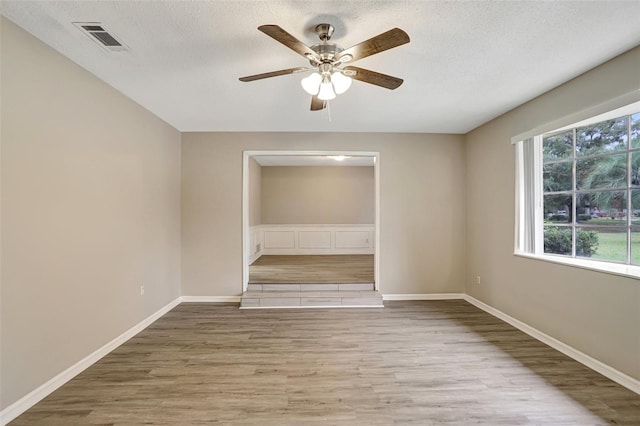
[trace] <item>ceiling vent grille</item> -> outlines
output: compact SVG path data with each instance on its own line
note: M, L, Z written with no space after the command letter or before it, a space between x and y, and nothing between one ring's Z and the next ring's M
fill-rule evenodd
M104 29L103 25L99 22L74 22L73 24L89 37L91 39L105 49L109 51L120 51L127 50L127 47L122 43L111 33Z

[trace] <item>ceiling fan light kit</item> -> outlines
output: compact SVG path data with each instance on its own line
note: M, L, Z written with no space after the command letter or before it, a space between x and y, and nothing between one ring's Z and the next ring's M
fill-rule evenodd
M332 74L331 78L336 94L341 94L346 92L350 87L352 83L352 79L341 72L336 72Z
M335 99L337 95L345 93L350 87L353 79L392 90L400 86L404 80L398 78L345 64L410 42L409 36L403 30L395 28L349 48L345 49L329 41L334 32L334 26L324 23L316 26L315 31L322 42L310 47L300 41L277 25L263 25L257 28L261 31L304 57L309 61L311 68L297 67L239 78L244 82L308 71L312 71L310 75L301 80L302 87L308 94L312 95L311 111L326 109L327 101Z
M336 95L345 93L351 85L352 79L339 71L322 71L322 74L313 71L309 76L302 79L301 84L304 90L309 94L317 97L321 100L329 100L334 99ZM322 64L319 68L323 68Z

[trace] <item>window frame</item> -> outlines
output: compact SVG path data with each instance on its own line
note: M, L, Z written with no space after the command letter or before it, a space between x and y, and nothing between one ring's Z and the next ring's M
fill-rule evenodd
M516 223L514 239L515 246L514 255L634 278L640 279L640 265L632 265L632 232L640 230L640 224L633 224L633 204L632 195L634 190L640 190L640 185L632 185L632 155L640 155L640 145L632 147L632 137L633 116L640 112L640 101L621 108L626 111L618 115L612 111L550 131L535 135L526 142L533 144L533 158L525 159L523 155L525 140L516 141ZM597 226L578 221L579 207L576 202L580 195L599 192L612 192L616 191L625 192L626 224L619 226L626 231L626 259L624 263L601 259L596 260L585 257L576 256L576 231L580 229L597 228ZM544 253L544 228L554 224L544 224L544 195L571 194L572 203L571 222L558 225L570 228L572 233L572 246L571 253L567 255ZM594 159L613 156L615 155L626 155L626 183L624 188L611 189L593 188L586 190L578 190L576 166L581 159ZM627 142L625 148L608 152L583 155L578 154L576 131L581 127L627 116ZM551 135L572 130L572 148L570 156L562 159L552 160L546 164L571 162L571 190L551 191L545 192L543 182L543 168L545 164L543 156L543 139ZM533 202L534 216L533 231L525 229L526 215L525 205L531 206L531 196L526 193L533 187ZM531 162L535 173L534 179L525 180L524 162ZM535 242L532 247L525 247L526 232L533 232ZM527 205L524 200L528 195L530 199Z

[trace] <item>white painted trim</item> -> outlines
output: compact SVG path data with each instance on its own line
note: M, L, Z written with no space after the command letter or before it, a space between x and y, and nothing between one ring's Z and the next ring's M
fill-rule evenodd
M267 249L263 251L262 255L315 255L355 255L359 254L364 255L369 255L374 254L368 249Z
M387 301L397 301L420 300L457 300L464 299L465 295L462 293L435 293L431 294L383 294L383 300Z
M347 308L384 308L384 305L338 305L316 306L304 306L298 305L296 306L262 306L240 307L240 309L254 309L252 310L261 309L316 309L324 309Z
M380 291L381 287L380 285L381 281L380 268L380 231L381 221L380 217L381 207L381 182L380 177L381 157L378 152L374 157L374 174L375 188L374 201L375 205L374 232L374 290Z
M640 267L635 265L618 264L604 261L591 260L582 258L578 258L564 257L559 255L543 254L534 254L522 252L515 252L513 255L534 260L559 264L577 268L635 279L640 279Z
M241 299L241 296L183 296L180 298L182 303L240 303Z
M0 412L0 425L4 426L69 381L134 336L143 330L182 302L180 296L134 326L84 358L79 361L15 402Z
M242 279L241 286L242 292L247 292L249 276L249 267L250 263L248 259L250 255L250 237L251 233L249 227L249 160L251 155L251 151L243 151L243 162L242 171L243 175L242 182L242 228L241 232L242 238Z
M586 366L636 393L640 394L640 381L625 374L562 342L520 321L497 309L492 307L469 295L464 295L464 300L501 320L506 322L532 337L546 344Z
M258 240L262 243L260 255L321 255L374 254L375 237L373 224L264 224L250 228L250 235L256 234ZM303 237L313 234L322 234L328 237L325 246L304 246ZM340 246L341 237L358 235L362 237L366 233L366 240L361 245L345 246ZM273 237L278 241L274 246ZM251 256L248 261L252 263Z

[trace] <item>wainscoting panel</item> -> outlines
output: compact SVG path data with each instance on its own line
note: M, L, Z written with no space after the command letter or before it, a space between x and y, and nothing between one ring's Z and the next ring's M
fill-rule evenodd
M250 228L250 253L247 254L250 264L262 255L276 255L365 254L374 254L374 224L321 224L317 225L279 224L277 225L259 225Z
M336 248L368 248L370 245L370 237L369 232L365 231L335 231L335 244Z
M264 231L264 250L273 249L291 249L295 248L295 231L279 230L271 230L267 231Z
M305 249L331 249L331 231L298 231L298 247Z

